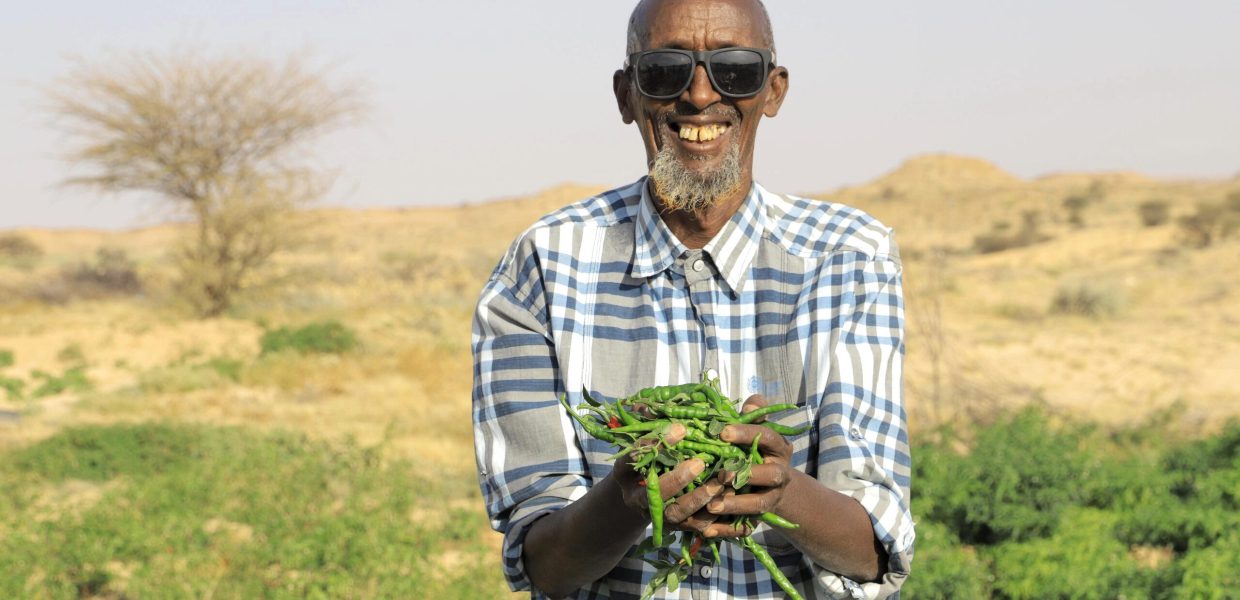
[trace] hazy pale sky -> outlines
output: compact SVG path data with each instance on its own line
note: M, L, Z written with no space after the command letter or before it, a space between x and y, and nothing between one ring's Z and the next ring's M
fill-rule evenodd
M106 196L56 185L67 169L58 157L66 142L49 127L40 89L69 70L72 56L91 58L119 52L201 46L277 58L306 49L342 77L365 81L372 109L364 125L323 140L316 151L321 163L338 167L340 175L325 203L360 207L452 204L528 194L564 181L614 186L631 181L644 172L644 154L636 128L621 124L611 93L611 74L623 61L625 28L632 1L399 1L223 0L211 2L47 0L9 5L0 24L0 168L0 229L29 226L126 228L161 221L160 202L140 195ZM822 191L873 179L915 153L948 152L983 157L1022 177L1060 171L1129 170L1164 177L1228 177L1240 171L1240 6L1237 0L972 0L843 2L768 0L781 62L790 69L791 91L780 115L760 127L755 173L768 188L794 193Z

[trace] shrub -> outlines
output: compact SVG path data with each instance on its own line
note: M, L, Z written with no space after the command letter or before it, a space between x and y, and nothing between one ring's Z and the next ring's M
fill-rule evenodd
M1064 517L1071 525L1062 528L1051 538L1002 545L992 550L996 575L995 589L1000 597L1014 599L1081 599L1146 598L1150 596L1150 577L1128 556L1128 548L1113 537L1115 515L1093 509L1073 508Z
M0 235L0 263L9 263L20 268L28 268L34 265L43 255L43 249L26 236L16 233L5 233Z
M5 349L0 349L0 369L12 366L15 362L14 354L11 350Z
M182 393L195 390L215 388L238 382L244 365L242 361L225 357L215 357L204 362L193 364L186 364L180 361L144 372L138 377L138 386L142 391L152 393Z
M1201 550L1188 553L1182 560L1183 577L1173 596L1177 599L1214 599L1221 600L1234 597L1235 592L1240 589L1240 571L1237 567L1240 563L1240 534L1234 529L1229 531L1226 537L1206 550Z
M68 369L58 376L39 370L32 371L32 377L43 381L32 393L33 397L38 398L59 394L66 391L83 392L93 389L93 385L85 374L85 367L80 365Z
M1121 289L1105 282L1085 281L1060 283L1051 302L1050 312L1055 313L1094 317L1114 316L1124 308L1125 298Z
M990 232L975 236L973 245L976 251L983 254L997 252L1009 249L1028 246L1046 241L1053 238L1041 232L1041 212L1034 210L1022 212L1022 226L1015 232L1010 231L1010 225L1004 221L998 221L994 223Z
M1091 201L1088 197L1075 195L1067 197L1063 201L1063 207L1068 211L1068 222L1075 227L1083 227L1085 224L1083 215L1085 208L1087 208Z
M1240 229L1240 211L1228 209L1228 205L1221 203L1211 203L1203 202L1198 205L1195 213L1181 217L1179 221L1181 232L1187 244L1199 248L1204 248L1230 237Z
M348 351L356 347L358 343L356 334L344 325L334 320L313 323L297 328L283 327L265 332L260 341L261 355L288 350L304 353L329 353L336 354Z
M918 522L913 574L902 589L902 596L914 600L964 600L990 598L991 576L986 562L980 558L974 549L962 546L954 533L944 525L931 521Z
M38 283L30 295L48 304L63 304L75 299L97 299L115 296L130 296L141 293L142 286L136 270L136 265L123 249L102 247L97 250L93 260L81 262L74 266L62 269L56 276Z
M4 390L8 399L13 400L22 399L25 383L23 380L0 375L0 390Z
M966 456L955 456L948 447L932 446L915 449L914 478L920 491L912 498L918 512L951 528L967 543L993 544L1008 540L1020 540L1048 535L1058 525L1060 513L1065 507L1079 502L1081 494L1074 483L1084 469L1084 456L1077 447L1076 433L1052 430L1045 414L1037 407L1028 407L980 431L972 451Z
M1170 210L1169 203L1165 200L1157 199L1144 202L1138 207L1138 210L1142 224L1146 227L1156 227L1166 224L1170 218Z

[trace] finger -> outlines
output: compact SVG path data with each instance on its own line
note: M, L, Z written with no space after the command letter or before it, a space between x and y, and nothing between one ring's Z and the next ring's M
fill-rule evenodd
M757 465L752 466L748 484L755 487L766 488L785 487L788 482L788 471L783 465L767 463L769 464Z
M742 446L747 446L752 443L754 438L759 437L759 452L765 456L791 456L792 445L782 436L763 426L754 424L733 424L723 428L720 434L720 439L729 443Z
M709 527L716 522L719 517L704 510L700 510L682 521L675 523L665 521L665 527L669 527L673 529L680 530L690 531L698 533L702 533Z
M702 531L702 535L707 538L742 537L752 534L753 527L737 527L730 523L717 521L707 527Z
M669 472L659 475L659 486L662 496L665 501L680 493L686 486L705 470L706 464L700 459L694 458L679 463Z
M742 414L767 406L769 403L767 399L761 394L753 394L746 399L743 404L741 410Z
M702 509L710 500L724 491L724 485L717 481L711 480L700 487L679 497L674 503L668 505L665 511L665 522L680 522L689 518Z
M776 502L777 494L770 492L758 492L754 493L720 496L710 501L706 506L708 512L719 515L755 515L770 511Z

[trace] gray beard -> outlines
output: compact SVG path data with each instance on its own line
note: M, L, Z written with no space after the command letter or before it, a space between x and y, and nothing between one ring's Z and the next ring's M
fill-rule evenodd
M687 169L671 148L674 141L668 140L668 133L663 129L661 148L655 157L649 173L656 195L668 209L692 212L697 212L712 205L718 200L736 192L741 183L741 171L738 138L734 138L725 155L723 164L710 172L700 173Z

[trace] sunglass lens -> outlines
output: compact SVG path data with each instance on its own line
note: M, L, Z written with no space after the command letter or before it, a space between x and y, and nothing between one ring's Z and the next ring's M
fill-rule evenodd
M747 50L730 50L715 54L711 59L711 68L714 80L719 90L725 93L735 95L750 95L759 91L764 83L766 72L766 68L763 57L758 53Z
M683 54L671 52L653 52L642 56L638 62L637 69L638 81L640 89L646 95L656 97L676 95L681 92L686 83L692 78L694 67L692 58Z

